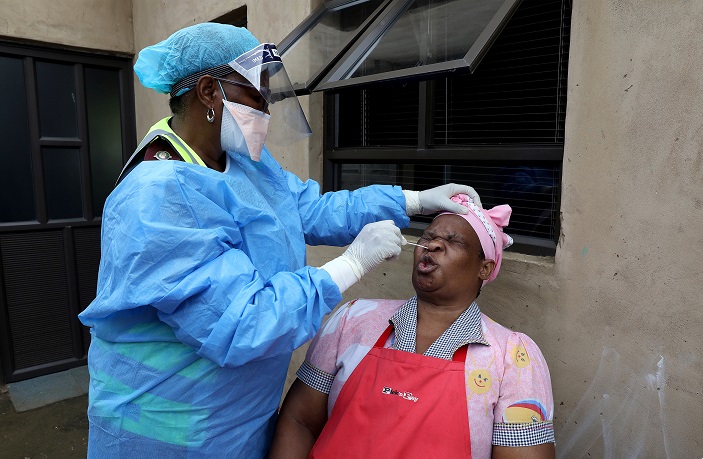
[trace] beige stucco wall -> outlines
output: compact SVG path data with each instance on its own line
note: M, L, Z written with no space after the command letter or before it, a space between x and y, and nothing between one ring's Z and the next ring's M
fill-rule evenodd
M555 284L545 319L552 325L544 340L552 359L556 401L561 402L558 423L563 441L577 438L584 447L589 435L600 434L593 451L599 453L601 440L616 451L634 451L643 446L647 457L702 457L703 453L703 339L701 332L703 313L700 285L703 278L703 47L703 3L694 1L649 2L615 1L575 1L572 25L562 204L562 241L557 254ZM601 417L590 424L582 422L587 414ZM618 354L622 366L614 367L609 361ZM606 394L609 406L604 410L598 405ZM615 413L617 404L622 403L623 412Z
M123 53L134 53L134 46L132 27L132 11L131 0L117 1L91 0L0 0L0 36L10 37L85 48Z
M554 392L558 458L602 457L703 458L703 301L700 288L703 281L703 40L703 3L695 1L642 2L634 0L575 0L572 23L562 201L562 236L554 259L511 255L504 263L499 279L485 288L478 301L484 312L500 323L530 335L540 346L550 366ZM360 296L404 298L412 294L410 282L411 253L403 253L400 262L384 265L347 292L345 300ZM310 248L310 264L317 265L341 253L340 249ZM295 354L291 367L296 368L302 360L302 350Z
M134 46L137 51L166 38L178 29L191 25L211 20L245 5L247 6L247 27L260 41L278 43L286 36L319 4L321 0L286 0L284 6L280 0L260 0L256 1L230 0L209 0L198 2L187 0L134 0L133 5L134 31ZM311 171L315 178L321 178L322 133L322 115L321 98L317 96L309 97L300 97L301 106L306 113L311 125L315 125L313 136L307 139L285 147L269 146L272 153L286 169L298 174L303 179L310 177ZM136 113L137 133L140 139L156 121L170 114L168 107L168 97L143 88L135 76ZM276 122L272 119L271 126L272 131L276 130ZM159 18L155 27L153 18Z

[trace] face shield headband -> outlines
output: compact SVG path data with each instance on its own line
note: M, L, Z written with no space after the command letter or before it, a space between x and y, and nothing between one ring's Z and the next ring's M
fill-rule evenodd
M274 44L264 43L241 55L227 64L198 72L185 78L174 85L171 90L171 97L176 97L186 92L193 87L199 78L204 75L210 75L217 78L221 78L234 71L246 79L268 102L268 110L274 123L268 137L267 143L282 146L295 142L309 136L312 132L307 120L298 100L277 49Z

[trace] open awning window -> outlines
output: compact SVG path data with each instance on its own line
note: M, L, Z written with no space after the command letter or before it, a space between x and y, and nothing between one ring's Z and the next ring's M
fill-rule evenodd
M389 4L392 0L332 0L327 1L302 22L294 31L279 44L278 48L282 55L287 72L297 93L307 94L313 90L320 80L349 48L383 8Z
M459 69L466 69L473 72L522 0L382 0L350 1L336 0L327 2L309 17L283 41L280 48L284 61L298 92L304 94L314 91L406 78L422 78Z

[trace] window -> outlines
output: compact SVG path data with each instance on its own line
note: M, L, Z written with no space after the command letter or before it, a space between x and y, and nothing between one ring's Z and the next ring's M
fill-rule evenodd
M0 83L5 90L5 101L0 107L0 133L5 143L0 152L0 333L0 352L4 381L11 382L84 364L90 335L76 316L94 299L100 255L100 229L102 209L124 163L135 147L134 102L131 57L97 55L84 52L5 43L0 43Z
M387 183L418 190L451 182L466 183L477 189L486 207L506 203L513 208L509 232L517 242L513 249L528 253L553 254L558 240L561 167L563 153L571 0L523 0L473 73L456 71L420 81L413 77L374 82L358 87L339 87L325 95L325 189L351 189L374 183ZM420 228L428 223L427 217L413 218L412 228Z
M328 0L281 43L279 48L298 94L387 80L431 75L457 69L466 68L473 71L522 0Z
M14 198L0 200L0 228L16 228L22 221L27 225L41 225L58 220L71 219L88 222L100 217L105 200L113 186L123 163L123 156L130 153L133 145L134 128L123 122L123 111L133 112L133 103L130 60L61 53L9 45L0 45L0 85L14 90L5 92L9 101L0 107L0 133L8 146L0 151L0 195Z
M285 39L278 46L283 57L286 68L294 88L300 94L309 93L337 60L341 53L345 52L358 36L370 23L390 0L380 0L344 1L335 0L325 2Z

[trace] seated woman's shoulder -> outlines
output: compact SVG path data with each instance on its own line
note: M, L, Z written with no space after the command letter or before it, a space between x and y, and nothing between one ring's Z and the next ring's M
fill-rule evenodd
M481 312L481 318L484 328L485 329L489 329L492 333L506 336L512 333L513 331L499 323L494 320L485 314Z
M483 327L483 331L486 336L486 339L501 344L516 340L521 341L527 341L532 342L532 339L527 335L521 332L513 330L495 321L481 312L481 316Z
M347 303L344 307L348 310L346 313L348 318L358 318L361 320L377 320L380 318L390 319L399 308L405 304L405 300L371 299L357 299Z
M357 299L347 303L341 307L336 316L330 319L330 321L337 320L343 322L344 335L349 339L353 339L365 342L372 338L375 339L389 326L389 320L393 315L406 301L402 300L370 299Z

